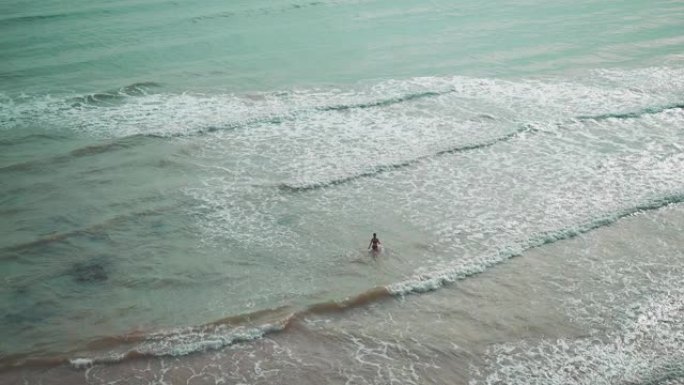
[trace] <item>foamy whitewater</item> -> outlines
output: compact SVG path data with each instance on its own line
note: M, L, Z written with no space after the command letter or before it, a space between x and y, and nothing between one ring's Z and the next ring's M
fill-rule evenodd
M541 2L298 1L115 2L72 1L33 4L13 0L0 5L0 382L12 384L533 384L684 385L684 115L684 4L677 2ZM384 245L377 256L366 249L375 231Z

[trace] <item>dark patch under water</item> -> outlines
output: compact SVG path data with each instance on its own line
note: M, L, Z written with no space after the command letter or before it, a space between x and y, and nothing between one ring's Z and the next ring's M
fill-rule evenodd
M76 282L83 283L101 282L108 280L108 274L104 263L100 261L89 261L85 262L77 263L70 269L69 273Z

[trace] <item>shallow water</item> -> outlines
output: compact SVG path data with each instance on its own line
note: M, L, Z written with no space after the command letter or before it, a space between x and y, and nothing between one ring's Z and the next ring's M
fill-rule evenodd
M72 2L0 5L0 149L0 302L4 311L0 319L0 375L11 381L122 382L152 382L168 377L189 382L280 383L675 383L682 381L681 246L681 204L684 199L684 116L683 7L677 2L624 2L620 4L509 2L487 4L413 1L205 2L201 6L163 1ZM376 231L386 248L375 258L365 250L372 233Z
M92 365L85 360L73 360L71 364L84 369L76 370L68 366L29 368L3 372L6 380L51 383L249 383L258 384L281 383L322 384L350 383L369 384L375 383L572 384L680 384L684 374L681 348L684 340L681 275L683 255L681 251L682 207L678 205L629 216L609 226L530 250L521 256L427 294L380 298L370 303L300 315L290 319L284 329L254 340L190 355L133 357L119 362Z

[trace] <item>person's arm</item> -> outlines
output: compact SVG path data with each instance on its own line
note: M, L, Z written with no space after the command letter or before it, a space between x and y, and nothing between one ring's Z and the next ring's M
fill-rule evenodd
M368 249L372 248L371 247L372 241L372 238L370 242L369 241Z

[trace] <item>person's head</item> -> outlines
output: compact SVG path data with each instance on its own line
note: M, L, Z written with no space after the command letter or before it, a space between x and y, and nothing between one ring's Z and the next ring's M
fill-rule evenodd
M373 233L373 237L376 238L376 233Z

